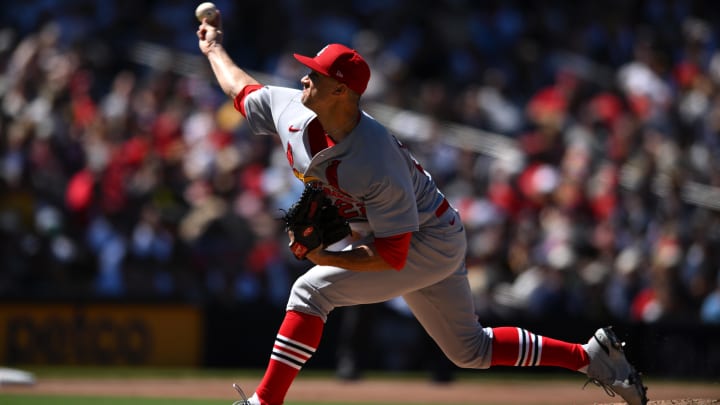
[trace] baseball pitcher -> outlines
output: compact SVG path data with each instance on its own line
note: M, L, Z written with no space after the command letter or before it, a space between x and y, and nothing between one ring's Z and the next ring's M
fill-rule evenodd
M247 405L280 405L299 371L316 351L329 313L336 307L381 302L401 295L418 320L448 358L460 367L482 369L494 366L557 366L586 374L590 380L636 405L647 404L646 391L639 374L627 361L620 342L610 328L599 328L586 344L564 342L514 327L482 327L476 316L465 267L466 237L461 218L411 152L382 125L360 108L359 101L372 74L364 58L354 50L340 44L329 44L313 56L293 55L309 71L300 81L302 90L263 85L234 63L222 45L222 23L219 15L210 22L204 17L197 31L200 49L207 58L221 88L232 99L254 133L279 137L290 168L299 180L321 191L342 220L332 217L327 221L338 223L340 231L328 232L340 237L324 240L323 224L318 213L326 200L310 197L302 208L300 226L288 229L291 248L297 257L310 260L315 265L294 283L263 379L251 397L236 402Z

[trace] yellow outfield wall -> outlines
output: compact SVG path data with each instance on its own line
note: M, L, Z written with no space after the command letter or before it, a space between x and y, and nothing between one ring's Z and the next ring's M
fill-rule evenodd
M25 303L0 303L0 364L62 364L188 366L201 365L204 344L202 310L188 305L162 304L103 304Z

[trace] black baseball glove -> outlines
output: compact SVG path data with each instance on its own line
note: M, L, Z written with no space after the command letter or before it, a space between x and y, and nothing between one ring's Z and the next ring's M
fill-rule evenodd
M333 205L330 199L326 197L321 187L308 183L298 201L294 203L282 218L285 223L285 230L293 232L293 238L289 246L293 254L300 260L304 259L307 253L321 246L328 246L342 239L351 233L349 225L345 219L339 215L337 208Z

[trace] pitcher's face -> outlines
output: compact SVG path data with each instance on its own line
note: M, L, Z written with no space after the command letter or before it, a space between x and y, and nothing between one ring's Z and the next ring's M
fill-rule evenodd
M302 103L308 108L318 113L318 108L327 103L332 102L332 95L340 84L337 80L323 75L315 71L312 71L301 79L301 83L303 86L303 91L301 99Z

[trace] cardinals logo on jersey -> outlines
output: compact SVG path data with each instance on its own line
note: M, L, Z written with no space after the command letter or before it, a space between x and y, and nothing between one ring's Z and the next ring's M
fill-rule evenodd
M288 141L286 149L286 157L289 164L292 170L294 176L305 183L313 181L318 181L319 179L315 177L310 176L306 176L295 167L295 160L292 147Z
M328 163L325 170L326 184L325 191L326 195L332 199L334 204L337 208L340 215L349 220L359 217L365 217L366 213L364 204L354 198L343 190L341 188L339 184L339 178L338 171L341 161L336 159Z
M301 180L303 180L303 174L298 171L294 166L294 158L293 154L292 147L288 141L286 151L286 157L295 177Z
M286 152L286 157L290 165L290 166L294 168L294 159L293 155L292 148L291 144L288 141L287 145Z

